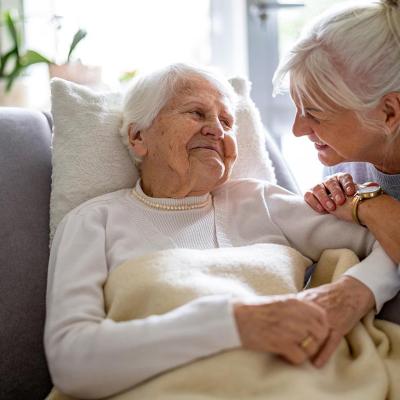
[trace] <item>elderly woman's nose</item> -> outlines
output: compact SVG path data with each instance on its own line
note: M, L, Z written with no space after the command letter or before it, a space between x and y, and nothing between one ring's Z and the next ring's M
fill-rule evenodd
M304 119L304 118L296 114L296 116L293 124L292 129L293 134L297 137L299 137L312 134L312 130L309 125Z
M215 138L220 138L224 136L224 129L219 119L215 119L215 120L210 121L202 128L201 133L204 135L211 135L217 137Z

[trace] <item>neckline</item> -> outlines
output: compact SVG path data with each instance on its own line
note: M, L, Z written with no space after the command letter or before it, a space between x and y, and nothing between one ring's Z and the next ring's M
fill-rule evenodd
M156 198L148 196L144 193L141 187L140 178L131 192L132 196L147 206L158 210L165 211L182 211L193 210L203 208L209 204L210 204L211 197L210 192L204 195L198 196L191 196L180 199L168 198Z

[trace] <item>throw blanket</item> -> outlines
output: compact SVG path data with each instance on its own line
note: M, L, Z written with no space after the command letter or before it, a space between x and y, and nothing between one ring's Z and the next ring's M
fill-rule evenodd
M234 399L253 400L260 399L288 400L337 399L361 400L400 399L400 326L387 322L374 320L372 312L364 318L342 341L338 349L324 368L316 369L309 363L299 366L293 366L278 357L239 349L227 351L183 366L164 373L112 398L114 400L211 400ZM311 263L295 250L285 246L269 244L259 244L246 247L209 250L176 249L157 252L137 260L126 262L111 273L104 289L108 317L117 321L122 321L166 312L196 298L214 294L229 293L237 297L291 293L301 290L305 268ZM314 286L333 281L348 268L359 261L350 250L327 250L322 255L312 282ZM65 400L72 399L54 390L49 399Z

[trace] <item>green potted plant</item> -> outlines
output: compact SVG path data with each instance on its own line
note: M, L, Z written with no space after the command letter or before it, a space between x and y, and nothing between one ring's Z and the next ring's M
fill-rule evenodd
M98 85L101 81L101 67L84 65L80 60L73 61L72 56L78 44L86 37L87 33L84 29L80 29L75 33L70 46L66 60L63 64L49 63L49 72L50 78L57 77L61 78L81 84L90 85Z
M22 91L18 92L15 88L18 77L19 78L25 74L27 68L34 64L41 63L45 63L49 64L50 60L37 52L29 49L27 50L23 50L22 39L22 35L17 26L17 19L10 11L6 11L3 15L0 16L0 25L4 25L9 44L6 49L0 48L0 98L2 99L2 103L7 103L7 98L11 100L11 97L19 97L23 96ZM11 105L15 101L10 101Z

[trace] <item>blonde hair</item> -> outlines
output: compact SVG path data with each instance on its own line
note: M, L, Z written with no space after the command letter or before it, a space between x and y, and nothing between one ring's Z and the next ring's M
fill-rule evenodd
M309 106L323 111L334 112L338 109L354 110L362 122L376 128L377 122L368 119L365 114L369 110L377 106L382 97L389 92L400 92L400 9L399 0L387 0L383 1L349 5L345 4L338 8L331 9L320 17L305 31L286 57L282 60L273 78L274 95L282 90L285 76L289 74L292 91L304 114L304 101Z
M237 97L233 88L227 80L215 71L213 70L182 63L175 63L150 73L138 76L134 81L132 85L125 95L123 107L122 122L120 133L123 142L127 147L131 156L138 166L142 160L134 154L130 147L128 133L130 124L134 124L136 129L140 130L148 128L152 123L161 110L171 98L175 95L177 90L184 84L197 77L207 80L220 94L228 99L234 108L236 107Z

